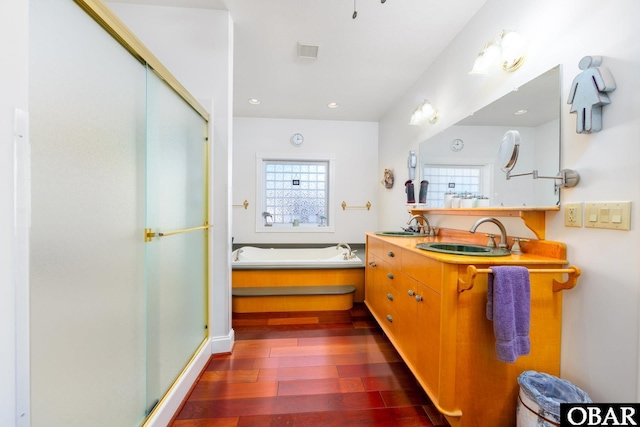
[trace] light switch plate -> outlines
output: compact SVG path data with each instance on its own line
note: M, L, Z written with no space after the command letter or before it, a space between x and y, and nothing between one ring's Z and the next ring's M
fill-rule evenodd
M582 203L564 203L564 223L566 227L582 227Z
M585 203L585 228L598 228L624 230L630 230L631 206L631 201L624 202L611 202L589 203Z

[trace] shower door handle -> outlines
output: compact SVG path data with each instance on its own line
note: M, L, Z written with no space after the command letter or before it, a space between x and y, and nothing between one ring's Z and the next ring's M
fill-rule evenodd
M190 232L201 230L207 230L213 226L205 223L205 225L197 227L190 228L165 232L158 232L157 235L159 237L163 237ZM156 233L150 228L145 228L144 233L144 242L148 242L152 241L155 236L156 238Z

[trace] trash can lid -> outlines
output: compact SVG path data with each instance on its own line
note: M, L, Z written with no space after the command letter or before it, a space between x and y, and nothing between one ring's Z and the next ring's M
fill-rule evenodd
M560 415L560 403L591 403L592 401L588 394L570 382L559 378L549 374L529 370L522 373L518 378L518 382L521 388L528 398L535 402L546 411L558 416Z

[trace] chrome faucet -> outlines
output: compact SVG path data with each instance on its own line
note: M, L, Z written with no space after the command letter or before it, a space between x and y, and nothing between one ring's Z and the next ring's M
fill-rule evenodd
M344 253L344 260L349 260L354 258L355 257L354 253L358 251L353 251L349 245L350 244L344 243L338 243L337 247L336 245L336 250L340 250L341 246L347 249L347 252Z
M273 222L273 217L271 213L267 212L263 212L262 215L264 219L265 223L264 226L272 226L274 221Z
M235 261L239 261L239 257L240 255L243 251L243 249L239 249L235 251L235 255L233 260Z
M430 236L434 235L432 228L426 216L421 214L416 214L409 219L407 223L408 227L404 230L411 231L416 230L410 225L415 219L417 223L417 232L423 231L425 235ZM422 224L417 220L421 219L425 222Z
M497 247L508 249L507 239L507 235L506 230L504 226L500 221L495 218L489 217L485 217L480 219L473 225L469 231L470 233L474 233L479 225L485 222L491 222L495 224L499 227L501 234L501 239L500 243ZM493 236L489 235L491 243L493 240Z

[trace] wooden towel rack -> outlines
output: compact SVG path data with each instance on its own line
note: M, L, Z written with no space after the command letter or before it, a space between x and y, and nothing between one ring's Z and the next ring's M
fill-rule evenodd
M571 289L576 286L578 277L581 275L581 269L575 266L569 266L571 267L560 269L528 269L530 274L545 273L568 273L568 279L564 282L560 282L553 278L553 291L556 292ZM488 274L494 272L489 268L479 269L473 265L469 265L467 268L467 276L466 280L458 279L458 293L473 289L475 279L478 273L484 273Z

